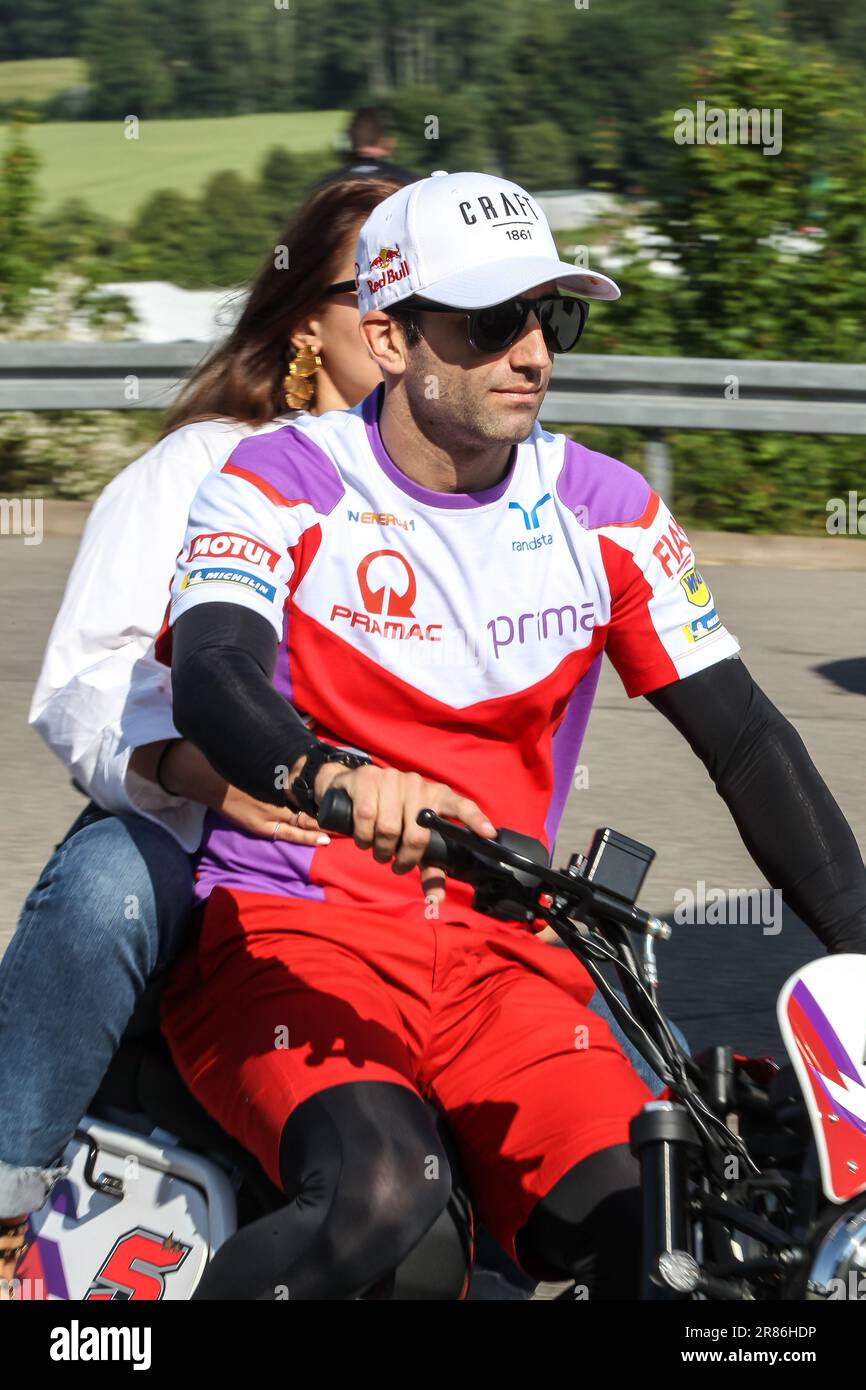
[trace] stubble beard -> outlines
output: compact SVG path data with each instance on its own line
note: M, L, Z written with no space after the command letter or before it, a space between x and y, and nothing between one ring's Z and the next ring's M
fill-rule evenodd
M451 367L447 375L442 372L442 363L430 355L423 341L412 348L416 358L411 375L407 380L407 392L413 415L417 423L425 422L428 427L424 432L438 444L451 449L474 449L488 445L512 446L525 440L533 428L543 400L543 393L531 411L510 410L503 404L497 409L494 398L486 391L480 394L472 374ZM435 386L435 394L431 394L431 386Z

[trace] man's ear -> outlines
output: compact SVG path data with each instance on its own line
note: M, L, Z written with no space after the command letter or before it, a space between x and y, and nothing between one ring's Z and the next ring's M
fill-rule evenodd
M408 364L408 349L403 329L394 319L381 311L373 310L365 315L360 323L360 334L372 358L377 364L384 375L403 375Z
M310 316L297 324L290 337L291 344L297 349L307 345L318 353L321 349L322 339L320 322L316 317Z

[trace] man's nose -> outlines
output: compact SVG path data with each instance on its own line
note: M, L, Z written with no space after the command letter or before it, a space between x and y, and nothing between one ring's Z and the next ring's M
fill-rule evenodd
M510 358L512 366L544 370L550 365L551 357L544 340L540 323L536 313L533 309L529 314L522 330L512 347Z

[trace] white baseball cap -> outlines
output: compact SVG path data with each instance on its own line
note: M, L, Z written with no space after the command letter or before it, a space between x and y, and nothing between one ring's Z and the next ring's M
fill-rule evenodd
M546 217L530 195L510 181L482 173L437 173L402 188L377 205L361 228L357 242L355 272L359 314L388 307L414 294L465 310L495 305L553 279L561 289L594 300L614 300L620 297L619 287L608 276L560 260Z

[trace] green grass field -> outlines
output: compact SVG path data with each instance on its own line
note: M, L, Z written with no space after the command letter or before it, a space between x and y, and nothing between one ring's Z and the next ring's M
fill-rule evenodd
M272 113L190 120L142 120L138 140L125 138L123 121L51 123L31 126L27 136L40 161L39 183L46 210L75 195L82 198L98 211L116 220L127 221L151 192L168 188L191 194L199 193L209 177L217 171L231 169L245 175L253 173L270 147L280 145L297 154L332 149L334 138L345 129L345 112Z
M4 102L22 99L42 101L65 89L82 84L86 81L86 72L84 63L76 57L7 61L0 63L0 96Z

